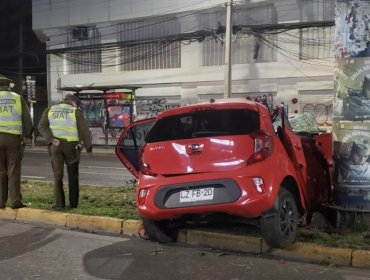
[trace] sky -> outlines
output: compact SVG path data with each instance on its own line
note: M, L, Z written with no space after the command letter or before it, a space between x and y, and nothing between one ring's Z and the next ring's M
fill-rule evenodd
M0 0L0 73L13 79L19 90L19 76L23 71L23 76L30 75L35 76L38 85L46 85L46 69L45 48L45 44L40 42L32 30L32 0ZM19 58L22 57L20 54L23 54L23 64L23 68L19 69ZM20 31L23 29L22 36ZM21 48L23 51L19 52Z

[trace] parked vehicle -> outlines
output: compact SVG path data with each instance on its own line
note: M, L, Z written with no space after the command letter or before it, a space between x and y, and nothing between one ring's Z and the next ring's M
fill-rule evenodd
M137 179L137 208L142 218L146 232L151 240L161 242L171 242L175 240L178 226L187 221L202 220L212 215L221 214L246 222L257 221L264 239L270 246L283 248L288 246L294 242L300 217L306 218L330 198L332 161L331 154L331 134L293 133L283 107L279 107L272 116L265 106L254 101L229 99L214 102L191 105L173 109L163 112L156 118L136 122L124 130L116 146L116 153L120 160Z

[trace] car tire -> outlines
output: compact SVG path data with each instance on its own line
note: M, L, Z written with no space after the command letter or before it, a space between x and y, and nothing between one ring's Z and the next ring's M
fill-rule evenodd
M142 218L143 224L145 231L145 232L151 241L153 241L161 243L171 243L176 241L177 233L178 230L167 220L163 220L157 221L144 218Z
M264 215L261 219L261 232L264 239L268 245L274 248L285 248L289 246L295 242L298 224L298 220L299 214L296 200L292 193L285 188L281 187L275 202L274 208L271 214Z

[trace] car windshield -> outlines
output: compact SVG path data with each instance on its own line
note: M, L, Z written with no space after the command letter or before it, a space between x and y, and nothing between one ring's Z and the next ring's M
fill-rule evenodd
M257 111L242 109L227 109L223 110L208 110L196 111L186 114L169 116L158 120L149 132L146 138L147 143L181 139L186 139L213 136L238 135L246 135L258 130L260 126L259 119L259 115Z

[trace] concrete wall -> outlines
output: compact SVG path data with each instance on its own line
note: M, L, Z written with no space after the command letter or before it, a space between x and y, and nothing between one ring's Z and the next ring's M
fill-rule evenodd
M59 28L59 27L100 23L120 21L153 16L152 15L178 13L195 10L200 10L208 7L212 7L218 5L223 5L226 1L214 0L204 0L206 1L192 0L183 1L177 0L87 0L75 0L71 1L49 0L33 0L33 29L38 30L42 30L46 28Z

